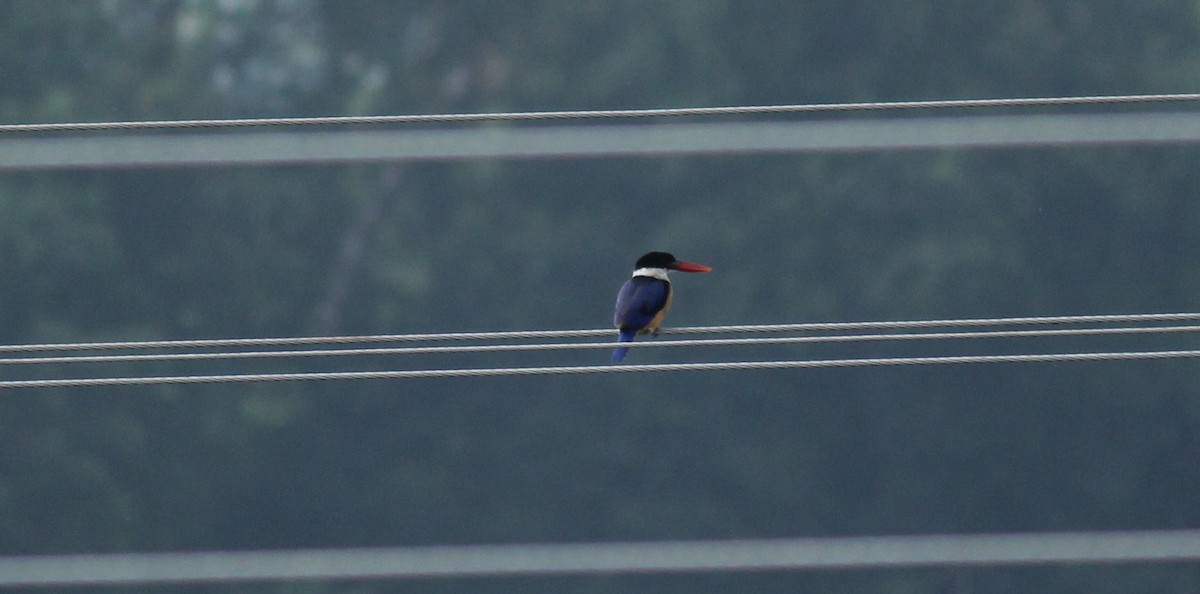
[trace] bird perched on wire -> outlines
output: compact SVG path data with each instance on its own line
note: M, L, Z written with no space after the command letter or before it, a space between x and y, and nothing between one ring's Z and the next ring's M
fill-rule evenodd
M618 294L613 322L619 331L618 342L632 342L637 334L649 333L656 336L663 319L672 303L672 288L667 272L672 270L697 273L712 271L710 267L678 260L672 254L657 251L647 253L637 260L632 277L624 283ZM616 364L624 359L629 349L625 347L619 347L613 350L611 361Z

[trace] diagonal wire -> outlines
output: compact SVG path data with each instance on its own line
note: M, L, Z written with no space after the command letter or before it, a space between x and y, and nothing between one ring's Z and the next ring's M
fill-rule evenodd
M1131 104L1191 102L1200 100L1200 94L1194 93L1116 95L912 101L793 104L783 105L701 107L615 110L589 110L401 115L176 120L87 122L15 124L0 125L0 133L27 132L57 132L256 127L281 126L355 125L474 122L603 119L771 114L936 109Z
M876 151L892 151L1136 145L1193 144L1200 142L1200 112L1191 109L1159 112L1028 114L1008 114L906 118L831 118L790 121L694 121L646 125L613 123L545 126L474 126L354 129L292 129L220 130L203 133L150 134L133 131L121 134L15 135L0 144L0 172L85 168L193 166L198 167L359 163L364 162L419 162L491 159L567 159L613 157L658 157L668 155L746 155Z
M60 379L0 380L0 389L190 384L384 379L566 375L685 371L710 371L936 365L953 364L1115 361L1199 358L1200 350L1171 350L1164 351L1089 352L1075 353L868 358L816 360L794 360L626 365L476 368L366 371L163 376L111 377Z
M569 338L611 336L615 329L583 329L579 330L552 330L438 333L291 337L102 342L51 343L16 345L0 345L0 353L175 348L208 348L371 343L479 340L521 340L547 338ZM768 333L824 331L894 330L901 329L1040 325L1180 322L1200 320L1200 312L1180 313L1124 314L923 320L895 321L827 322L780 324L706 326L669 328L661 329L663 334Z
M616 342L502 344L451 346L380 347L341 349L133 354L107 355L79 355L0 358L0 365L15 365L181 361L242 359L363 356L565 350L606 349L617 347L647 348L770 345L855 342L1015 338L1110 335L1188 333L1200 331L1200 325L1182 326L1150 326L1021 330L880 334L864 334L708 339L684 339L628 343Z

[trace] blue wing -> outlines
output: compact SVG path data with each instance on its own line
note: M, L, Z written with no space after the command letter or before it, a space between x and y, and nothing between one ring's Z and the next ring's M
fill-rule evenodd
M666 305L670 292L669 284L659 279L644 277L633 277L624 283L618 295L614 317L614 325L620 330L618 340L622 342L632 342L636 334L652 322L655 317ZM629 349L625 347L619 347L613 350L611 361L616 364L624 359Z
M646 327L666 304L669 293L669 286L666 282L659 279L638 276L627 280L619 292L614 315L614 325L618 328L624 330L640 330Z
M620 330L618 340L622 342L632 342L636 334L652 322L654 318L665 306L669 293L669 284L659 279L644 277L633 277L624 283L618 295L614 316L614 325ZM614 364L623 360L629 349L624 347L618 347L613 352L611 360Z

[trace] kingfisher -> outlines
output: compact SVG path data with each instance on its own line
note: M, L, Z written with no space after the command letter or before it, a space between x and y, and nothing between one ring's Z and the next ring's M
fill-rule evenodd
M649 333L657 337L660 325L672 303L672 289L668 276L670 270L699 273L712 271L711 267L678 260L670 253L654 251L644 255L637 260L632 277L624 283L618 294L613 322L619 331L618 342L632 342L637 334ZM624 359L629 349L625 347L619 347L613 350L611 361L616 364Z

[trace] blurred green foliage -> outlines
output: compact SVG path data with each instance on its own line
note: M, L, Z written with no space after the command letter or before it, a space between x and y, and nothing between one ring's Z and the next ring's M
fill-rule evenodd
M0 399L0 554L508 542L1200 527L1200 386L1193 361L882 369L12 391ZM811 155L616 159L21 173L0 175L0 343L596 327L608 324L614 292L642 251L661 248L717 268L712 275L681 278L669 325L1195 311L1200 283L1195 146ZM1191 0L1100 0L731 2L363 1L16 0L0 4L0 121L11 123L140 119L427 113L1186 92L1200 84L1200 7ZM515 580L305 586L315 591L510 591L1047 592L1194 592L1200 575L1194 566ZM523 357L351 361L381 367L528 363ZM896 355L899 347L811 347L802 356ZM693 355L742 360L796 355L796 351L766 348ZM581 351L537 360L549 364L602 363L607 354ZM144 367L154 373L238 372L227 365ZM681 360L691 353L633 352L638 361ZM1037 342L1010 342L1011 352L1042 348Z

